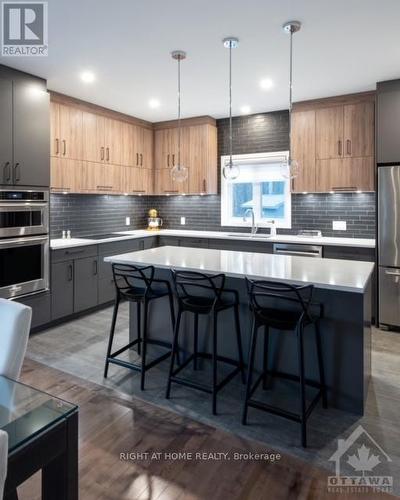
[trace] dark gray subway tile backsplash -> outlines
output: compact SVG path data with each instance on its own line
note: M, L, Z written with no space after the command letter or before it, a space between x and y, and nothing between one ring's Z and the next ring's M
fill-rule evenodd
M220 196L118 196L96 195L58 195L51 195L51 237L60 237L62 230L71 230L73 236L77 236L126 230L146 227L148 209L153 208L158 209L163 220L165 228L176 229L239 231L249 231L242 228L220 227ZM277 230L281 233L296 233L302 229L320 229L324 236L333 236L371 238L375 237L375 195L371 193L340 193L336 194L292 194L292 230ZM270 113L233 118L233 153L240 154L288 150L288 111ZM218 168L220 156L229 153L229 132L227 119L217 120L218 134ZM347 231L332 231L332 220L345 220L347 224ZM130 227L125 226L125 219L128 215L132 221ZM186 217L186 225L182 226L179 221L181 216Z
M220 196L145 196L141 197L94 195L51 195L51 234L53 238L60 237L62 230L71 230L73 236L77 236L126 230L146 227L148 209L153 208L158 209L165 228L222 231L248 231L248 228L220 227ZM298 194L292 196L292 229L278 230L279 233L296 233L302 229L319 229L326 236L373 238L375 234L375 197L373 193L347 194ZM345 220L347 224L347 231L332 231L332 220ZM131 227L125 226L125 219L128 215L131 219ZM186 225L180 225L180 216L186 217Z

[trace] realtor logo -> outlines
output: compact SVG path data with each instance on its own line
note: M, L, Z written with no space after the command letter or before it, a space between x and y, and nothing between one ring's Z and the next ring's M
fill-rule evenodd
M2 2L2 56L48 56L47 2Z
M328 476L328 491L334 493L354 493L383 492L390 493L393 489L393 476L387 475L388 469L388 465L392 460L382 448L360 424L347 439L339 439L337 450L328 460L335 462L335 476Z

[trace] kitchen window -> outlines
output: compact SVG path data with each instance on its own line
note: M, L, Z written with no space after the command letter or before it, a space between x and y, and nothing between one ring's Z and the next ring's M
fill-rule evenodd
M253 208L256 224L260 227L269 227L274 220L277 228L291 228L291 199L290 180L284 176L285 171L283 167L288 157L288 151L280 152L245 155L233 155L233 161L240 166L240 174L235 180L226 180L222 175L223 167L229 162L229 156L221 156L221 226L250 226L252 217L247 216L246 221L242 219L249 208Z

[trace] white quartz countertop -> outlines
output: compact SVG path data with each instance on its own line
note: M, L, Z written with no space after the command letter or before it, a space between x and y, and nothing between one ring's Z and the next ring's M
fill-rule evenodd
M374 268L374 264L368 262L326 259L235 251L181 247L166 246L112 256L104 257L106 262L141 265L152 265L157 268L198 271L213 274L223 273L228 276L242 278L246 276L255 279L265 279L286 282L294 284L313 284L318 288L363 293L367 286Z
M306 237L294 235L279 235L272 237L264 234L256 235L252 237L247 233L240 233L216 231L174 230L162 230L156 231L136 230L130 231L115 232L115 238L111 238L94 240L85 238L57 239L51 239L51 249L62 249L76 246L93 245L101 243L133 239L160 235L182 237L232 240L266 242L269 243L288 243L309 244L331 246L338 246L358 248L375 248L375 239L357 238L327 237Z

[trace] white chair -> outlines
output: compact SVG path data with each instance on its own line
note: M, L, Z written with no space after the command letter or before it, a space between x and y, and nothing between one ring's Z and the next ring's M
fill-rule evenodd
M4 486L7 473L8 451L8 434L4 431L0 430L0 500L3 500Z
M0 374L17 381L19 377L26 351L31 324L32 308L10 300L0 299Z

